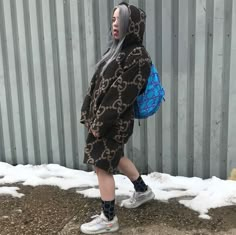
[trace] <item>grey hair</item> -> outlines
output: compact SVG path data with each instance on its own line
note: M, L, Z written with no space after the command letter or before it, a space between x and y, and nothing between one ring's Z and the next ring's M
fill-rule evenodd
M116 9L119 8L119 17L120 21L119 26L119 32L120 38L121 39L117 40L112 37L111 41L110 42L109 51L105 54L103 56L99 62L96 64L97 68L103 63L105 62L105 66L104 64L102 71L101 70L101 75L107 67L117 56L121 50L123 42L124 42L126 35L128 27L129 19L129 14L128 7L125 5L119 5L113 9L113 14Z

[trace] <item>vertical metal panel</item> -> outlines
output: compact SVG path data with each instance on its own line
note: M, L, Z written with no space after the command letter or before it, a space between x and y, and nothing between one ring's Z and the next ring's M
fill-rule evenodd
M101 47L100 28L99 30L100 22L100 14L103 13L99 11L99 1L93 1L93 19L95 38L96 38L95 43L95 61L98 61L101 56ZM107 35L106 33L105 35Z
M0 161L6 161L5 152L4 139L3 132L2 119L1 106L1 102L0 105Z
M220 133L220 165L219 174L220 178L226 178L227 176L227 161L228 155L227 157L228 137L228 127L229 129L228 121L229 115L228 117L229 111L229 96L230 74L230 70L231 50L231 46L232 24L232 0L228 1L224 1L224 23L223 28L224 26L223 37L223 47L222 54L223 52L222 61L222 65L223 63L222 70L222 104L221 102L222 108L222 123Z
M39 164L40 162L40 152L39 139L38 120L37 111L36 98L35 77L35 73L33 65L33 61L32 42L31 33L30 20L29 9L29 5L28 1L22 1L23 7L22 6L24 18L25 37L26 45L27 70L28 76L28 86L23 88L27 90L29 89L30 106L31 112L32 113L27 113L27 115L32 115L32 128L34 148L34 156L30 157L30 163L34 164ZM30 125L30 123L27 124Z
M3 101L5 101L5 96L6 98L5 91L4 80L3 65L2 48L2 38L0 37L0 91L1 89L0 96L0 161L6 161L5 144L6 146L4 139L5 138L4 133L4 125L5 127L4 118L3 114L4 115L6 108L4 111L3 105ZM2 35L2 32L0 27L0 36ZM1 0L0 2L0 8L1 6ZM10 142L9 140L8 143ZM0 19L1 21L1 17ZM4 106L6 106L5 104Z
M193 161L194 155L194 95L195 85L194 83L195 79L195 49L196 43L195 45L196 31L196 1L194 0L190 0L192 1L188 1L188 41L187 64L187 105L186 109L187 117L187 124L186 124L188 132L186 143L187 147L186 154L186 175L189 176L193 176L194 168L194 159Z
M31 42L31 50L32 56L31 60L32 60L31 68L34 72L34 83L32 86L34 85L36 109L36 114L38 134L39 154L38 158L36 158L36 162L41 164L43 162L48 162L47 150L46 149L47 144L46 133L46 129L45 122L46 124L45 115L45 109L43 101L47 97L44 97L43 90L43 81L45 78L41 77L43 76L40 60L40 43L38 23L37 12L41 10L36 7L36 1L28 1L28 6L29 12L28 16L29 24L29 39Z
M203 156L204 160L203 171L204 178L206 178L210 176L210 156L211 128L211 102L212 96L211 98L212 84L212 69L213 47L213 37L214 5L214 1L212 0L208 0L210 1L206 1L206 11L205 34L205 44L206 42L205 50L205 65L204 88L204 101L203 106L204 104L203 115Z
M52 91L52 96L54 93L54 88L55 90L55 103L56 117L55 122L57 119L57 126L54 127L55 129L58 134L54 137L58 138L59 156L58 163L63 164L61 165L66 165L65 156L65 145L64 136L63 121L62 108L61 103L62 105L61 84L60 82L61 78L61 74L59 68L59 57L58 32L57 19L56 4L55 0L49 0L49 8L50 24L50 28L48 30L52 29L46 34L49 38L51 36L51 44L50 46L50 41L48 42L49 46L49 52L52 45L52 56L50 53L48 56L48 60L51 56L53 72L49 70L53 76L54 80L51 87ZM50 34L51 31L51 35Z
M154 11L155 21L154 25L156 25L155 30L155 39L156 37L155 44L156 45L155 50L154 49L155 54L153 58L156 63L161 80L162 82L162 47L163 43L162 38L162 29L163 25L162 16L162 0L157 0L159 1L155 1ZM162 172L163 170L163 140L162 136L163 130L163 116L162 107L161 105L159 112L155 117L155 127L156 125L155 132L155 148L154 146L155 153L153 157L151 158L156 158L156 166L155 164L153 168L157 171Z
M61 75L60 80L60 88L62 112L62 121L64 138L65 154L65 161L67 166L73 168L74 165L73 160L72 134L72 129L71 116L72 114L70 108L70 101L69 82L70 76L69 78L67 54L66 40L65 31L66 33L65 18L65 5L66 1L55 1L55 5L57 14L56 16L58 31L57 30L58 42L58 52L59 56L58 58L60 74Z
M1 141L1 145L3 145L0 150L1 158L2 161L10 161L11 163L11 155L12 157L11 150L11 142L10 138L8 113L6 97L5 78L5 74L4 64L5 66L4 60L6 59L3 55L3 50L2 46L4 46L4 35L5 23L3 15L3 12L1 12L2 6L2 1L0 1L0 13L1 11L0 18L0 41L0 70L0 88L1 90L0 95L0 99L1 119L1 134L2 138Z
M178 81L179 77L178 72L179 44L179 0L175 0L177 1L171 1L171 91L171 125L171 158L172 156L171 163L171 173L175 175L179 174L178 173L178 118L178 111L179 113L178 101L179 97L178 92Z
M84 13L83 26L84 28L82 32L83 32L83 42L85 47L83 49L84 54L80 55L83 57L85 53L86 55L86 62L85 60L86 66L86 73L85 80L87 77L86 88L89 86L87 85L92 77L95 69L95 64L97 63L96 59L97 51L96 53L95 40L95 23L93 19L94 6L93 1L81 1L79 2L83 2L83 9Z
M154 63L157 67L166 91L166 100L156 115L141 121L141 127L136 121L134 132L126 147L126 154L134 161L141 173L157 171L178 175L209 177L213 175L225 178L236 164L235 155L236 121L236 83L234 78L236 74L236 3L231 0L154 0L127 0L128 3L133 4L145 10L147 14L147 25L144 43ZM0 0L0 160L14 164L23 163L39 164L53 162L73 168L92 169L83 163L83 153L87 131L80 123L80 109L98 60L107 48L112 10L122 0L57 0Z
M160 66L156 64L155 57L155 41L152 39L155 38L156 29L155 25L157 22L156 23L156 18L154 13L155 9L155 0L149 1L146 7L146 13L147 17L146 20L146 24L151 26L153 27L146 27L146 48L150 55L152 59L154 64L158 67ZM156 130L155 115L148 120L147 125L147 132L149 133L153 133L152 135L148 135L147 138L147 143L148 155L147 153L148 159L148 171L153 171L154 167L155 169L157 165L157 157L156 152L157 154L156 143Z
M231 1L233 2L232 11L232 25L231 30L232 28L231 39L231 54L229 78L229 102L228 123L228 132L227 159L227 173L229 173L236 165L236 146L235 142L236 136L236 111L235 113L236 107L236 81L235 77L236 71L236 22L236 1ZM230 14L228 17L230 18Z
M205 71L204 73L205 63L205 52L206 48L205 39L205 33L206 11L206 0L202 1L196 1L196 29L195 54L195 70L194 93L192 94L194 97L194 127L193 160L194 164L193 167L193 175L202 177L203 173L204 160L203 155L203 140L204 134L203 121L204 99L204 77Z
M66 5L64 6L65 18L65 29L66 43L68 67L69 96L71 118L72 134L71 132L72 138L73 161L73 166L77 168L79 167L78 156L78 144L77 146L78 141L78 137L77 126L73 126L76 124L77 116L75 98L76 89L75 84L75 79L73 67L74 67L73 49L72 44L72 35L71 22L71 18L70 1L67 1L63 3Z
M16 164L17 160L16 148L15 129L17 114L15 118L13 118L13 97L14 95L11 89L12 87L12 81L9 67L10 65L10 59L12 62L12 58L14 54L12 50L9 50L14 47L9 47L10 42L12 42L12 36L8 37L11 32L11 17L8 17L10 12L9 5L5 6L7 2L2 0L0 2L0 6L1 28L0 30L1 34L2 57L3 70L4 86L1 92L5 93L5 97L3 97L3 102L1 102L3 105L3 109L2 113L4 113L6 122L2 124L7 124L8 129L5 130L5 131L9 137L8 149L6 149L6 160L12 164ZM19 160L22 156L19 153ZM10 28L7 32L6 29L8 27ZM19 139L18 146L21 142ZM12 68L13 73L15 68ZM8 36L7 34L8 31ZM19 127L19 122L18 125Z
M80 99L81 105L78 107L81 107L83 101L83 97L84 97L88 88L88 77L87 58L87 47L85 31L85 20L84 9L84 5L83 1L78 1L78 19L79 29L78 27L79 32L80 58L80 63L79 65L81 69L81 78L80 76L81 84L80 89L82 88L83 89L78 92L81 93ZM80 147L83 147L82 152L80 149L80 164L81 164L83 157L84 145L82 146ZM81 131L83 131L79 136L82 134L86 139L86 132L85 128ZM79 144L84 143L84 138L81 138L80 139Z
M222 124L222 111L221 107L222 97L222 66L223 44L223 33L224 11L224 2L219 0L214 0L214 6L213 11L214 9L213 22L213 37L212 70L211 98L211 102L210 107L211 111L210 136L210 170L209 174L219 177L219 171L221 166L220 165L220 131Z
M171 166L172 158L172 150L171 135L172 131L171 122L171 115L172 111L171 106L171 95L172 97L171 88L172 79L171 58L171 19L171 0L166 1L162 1L162 42L163 40L162 49L162 83L165 88L166 94L166 100L162 106L163 116L163 137L162 135L163 141L163 172L170 173L172 172Z
M19 82L17 71L18 66L17 65L17 58L16 43L15 43L17 39L14 27L15 18L13 15L14 9L13 11L13 6L12 1L4 1L4 8L6 21L6 35L7 45L9 69L9 89L11 89L12 103L12 107L13 131L14 135L13 136L15 143L14 149L15 155L13 159L13 163L17 161L21 163L23 163L23 142L22 137L21 120L20 113L19 94L20 92L18 88L18 80Z
M19 91L23 92L19 101L22 105L21 112L22 126L26 125L25 126L25 133L23 138L24 140L23 149L26 149L28 156L24 156L24 158L28 159L28 162L33 163L35 162L35 149L33 137L33 130L31 104L29 84L29 77L27 64L26 39L26 33L24 19L24 14L23 5L22 1L15 1L16 7L16 16L17 16L15 24L17 28L18 32L18 44L17 53L19 68L17 73L19 77L18 79L22 81L22 87Z
M57 129L58 121L57 112L56 95L55 86L56 88L56 83L53 78L54 78L53 62L54 55L53 57L52 35L53 35L50 18L50 9L49 0L45 1L37 1L36 3L39 9L38 15L39 33L40 52L41 58L40 60L43 77L43 92L44 96L43 99L45 111L46 128L47 146L48 162L60 163L60 155L59 136L58 127ZM55 37L53 40L55 41ZM59 100L59 96L57 99Z
M42 2L40 1L36 1L36 7L37 11L36 13L37 19L38 39L39 47L40 67L41 71L42 89L42 101L41 101L43 105L43 114L45 122L45 133L46 149L47 153L44 157L42 154L42 161L45 162L52 162L53 157L52 156L52 150L51 152L52 146L51 132L50 125L50 117L49 104L48 83L47 81L48 79L46 71L46 62L45 53L44 32L44 27L42 9Z
M187 106L190 101L190 97L188 95L188 82L190 82L190 78L187 74L188 54L188 26L190 23L188 20L188 14L185 14L185 12L188 12L189 1L183 0L179 0L179 27L177 27L179 40L178 41L178 65L177 63L178 69L178 88L177 86L178 92L178 114L177 118L178 134L178 140L177 161L178 170L176 174L187 175L187 171L188 169L186 164L188 163L187 158L187 148L188 146L186 141L189 137L190 130L187 127L187 122L189 118L187 111Z
M18 30L17 19L16 4L15 0L11 1L10 2L12 20L12 24L13 40L15 57L15 61L16 79L18 95L17 100L18 98L19 105L19 109L20 127L20 131L22 142L23 159L21 159L22 164L23 163L27 163L28 161L27 141L26 136L26 128L25 117L24 106L23 93L22 80L21 65L19 51L19 39L18 41L19 35Z
M77 1L70 1L71 21L71 29L72 45L73 61L74 65L72 69L73 69L74 73L74 88L75 102L74 111L76 115L76 119L74 124L76 124L76 128L74 128L77 133L77 139L73 144L73 145L77 145L78 156L74 156L75 163L75 167L77 168L84 169L83 165L82 164L82 159L84 148L84 144L85 130L80 123L80 115L78 111L78 107L81 107L83 98L83 87L84 87L82 79L82 66L81 51L81 47L79 46L81 43L79 28L80 21L79 20L78 9L78 5Z
M99 9L99 26L98 24L99 30L100 48L101 48L100 52L101 54L99 55L103 55L107 49L109 37L108 38L110 25L109 23L110 17L108 6L108 1L110 2L110 0L106 0L107 1L97 1L95 2L99 2L98 11ZM108 10L105 10L106 9Z

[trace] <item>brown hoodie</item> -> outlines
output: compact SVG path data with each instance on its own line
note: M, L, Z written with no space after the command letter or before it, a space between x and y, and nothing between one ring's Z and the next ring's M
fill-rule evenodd
M142 44L144 31L145 31L145 15L144 11L126 3L120 3L127 5L129 12L129 21L128 30L122 49L115 60L110 63L105 70L102 75L100 73L102 68L99 67L92 78L89 89L83 103L81 111L81 123L86 124L87 128L92 128L100 137L107 138L111 138L122 144L126 143L133 132L134 116L134 110L133 106L136 98L145 85L150 72L151 60Z

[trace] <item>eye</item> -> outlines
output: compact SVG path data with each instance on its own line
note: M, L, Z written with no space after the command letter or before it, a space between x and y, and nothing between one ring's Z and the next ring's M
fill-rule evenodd
M119 17L112 17L112 21L113 23L117 20L118 23L119 21Z

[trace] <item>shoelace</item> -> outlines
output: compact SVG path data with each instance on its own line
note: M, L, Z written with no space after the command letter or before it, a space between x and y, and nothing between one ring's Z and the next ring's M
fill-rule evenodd
M100 216L100 215L97 214L92 216L89 218L94 219Z
M136 201L136 193L135 191L130 199L130 202L133 203L137 202Z
M100 215L94 215L90 217L92 218L90 219L94 219L89 223L95 224L100 222L101 220L102 222L102 219Z

